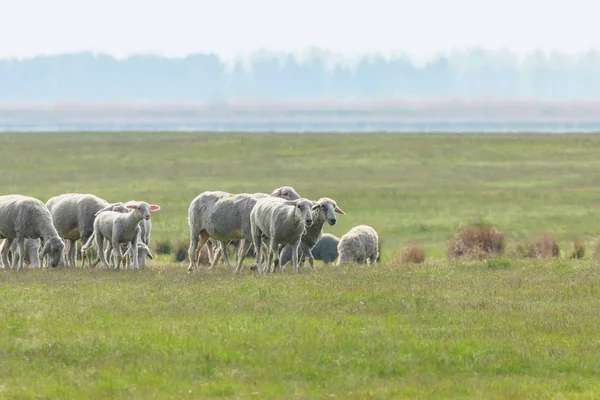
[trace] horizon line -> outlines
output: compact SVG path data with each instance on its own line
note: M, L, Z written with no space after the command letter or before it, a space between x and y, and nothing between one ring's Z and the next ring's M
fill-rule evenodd
M570 52L558 49L550 49L541 47L525 51L519 51L505 47L493 47L477 46L457 47L437 50L431 54L425 55L411 54L400 49L387 51L355 52L345 52L313 45L307 46L300 50L288 49L275 49L264 47L256 47L253 51L239 52L233 56L227 55L214 49L193 51L182 54L171 54L167 52L154 50L139 50L122 54L105 50L93 49L84 49L23 55L12 55L0 56L0 61L25 61L40 58L47 58L63 56L81 55L104 56L123 61L140 56L161 58L169 60L184 60L196 56L215 56L224 62L232 62L265 57L286 57L291 56L300 60L316 56L350 61L363 58L381 58L388 60L406 59L414 63L428 63L452 56L477 52L483 52L492 55L503 54L521 62L532 56L557 56L569 59L592 55L600 55L600 47L591 47L585 50Z

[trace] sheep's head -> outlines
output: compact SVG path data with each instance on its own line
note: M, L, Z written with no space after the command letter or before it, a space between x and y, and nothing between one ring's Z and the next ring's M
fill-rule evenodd
M153 256L149 248L146 244L139 242L138 243L138 262L140 266L140 267L144 267L146 263L146 257L153 259Z
M284 186L274 190L270 195L270 196L274 197L278 197L287 200L296 200L301 198L301 197L292 187L288 186Z
M286 204L291 205L295 207L295 214L299 220L304 221L305 226L311 226L313 223L313 218L311 210L312 203L309 199L301 198L297 200L290 200L286 201Z
M322 198L317 202L312 205L312 210L321 214L321 215L328 223L331 226L335 225L337 221L335 214L345 214L341 208L337 205L335 201L329 198Z
M53 268L57 267L59 263L65 247L63 240L59 237L55 236L46 241L44 245L40 254L40 258L42 259L47 256L47 261Z
M140 202L132 203L130 202L125 205L125 207L133 211L140 220L144 219L146 220L150 220L150 212L158 211L161 207L157 205L150 205L145 202Z

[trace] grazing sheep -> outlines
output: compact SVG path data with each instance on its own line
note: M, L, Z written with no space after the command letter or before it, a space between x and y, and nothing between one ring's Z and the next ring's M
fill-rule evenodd
M76 244L79 239L82 244L87 242L93 233L95 216L98 211L102 209L107 209L116 210L116 207L122 207L122 203L109 204L107 201L92 194L69 193L51 197L46 203L46 206L50 212L53 224L60 236L65 239L67 244L65 250L66 255L65 260L66 267L75 267L76 263ZM86 259L91 263L91 248L88 253L82 252L82 267L84 267Z
M92 235L86 244L82 247L82 252L90 249L93 244L93 238L95 237L98 250L98 255L106 269L110 268L106 260L104 252L103 243L105 237L112 245L112 250L116 256L118 269L123 260L121 243L129 243L132 249L137 249L138 240L140 228L139 223L142 219L150 220L150 212L161 210L159 205L150 205L145 202L138 202L140 203L126 205L126 208L134 210L126 213L102 209L97 214L94 223L94 230ZM133 270L139 270L138 251L132 251L133 261Z
M371 227L366 225L359 225L349 230L346 234L341 237L338 247L339 259L338 257L337 265L348 263L362 263L375 264L379 254L379 240L377 232Z
M337 223L335 214L345 214L341 208L337 205L335 201L329 198L320 198L317 202L313 202L312 209L313 224L306 228L306 232L302 236L300 247L302 251L302 256L300 261L301 265L307 257L312 270L314 270L314 258L311 250L319 240L323 233L323 226L326 221L331 227ZM286 245L283 249L280 256L281 265L285 265L291 260L292 256L291 245Z
M300 197L292 187L280 187L269 195L262 193L247 194L249 193L233 194L222 191L206 191L197 196L191 203L188 212L188 223L190 227L190 245L188 253L190 261L188 271L198 272L198 265L197 261L199 251L210 238L222 243L211 261L210 268L214 267L229 240L243 239L244 243L238 255L235 272L239 271L243 263L247 251L252 241L250 218L250 213L259 198L266 197L288 199Z
M296 200L285 200L278 198L266 197L258 199L250 214L252 237L255 249L262 249L262 239L268 240L270 253L268 257L267 268L279 260L279 266L281 270L281 261L279 257L279 245L292 245L292 261L295 274L298 269L298 250L302 236L306 229L314 223L311 209L313 205L310 200L303 198ZM262 274L262 251L257 251L257 265L258 273Z
M34 268L40 268L39 250L40 248L40 239L31 239L27 238L25 241L25 257L24 262L30 264ZM8 251L9 265L13 265L17 262L14 257L19 257L17 241L13 241ZM4 252L3 251L3 247L9 242L5 239L0 246L0 253ZM8 265L4 265L5 269Z
M338 255L337 246L340 240L338 237L329 233L324 233L311 250L314 260L322 260L325 265L331 264L337 259ZM291 261L291 247L287 246L282 250L281 259L284 266ZM306 255L303 253L299 262L299 266L302 268ZM301 245L304 240L304 235L301 242Z
M25 239L42 239L44 244L39 258L48 258L48 262L53 267L57 267L65 246L53 224L51 215L47 207L40 200L30 197L17 194L12 195L0 196L0 239L6 239L2 254L2 259L5 263L5 259L15 238L18 244L18 256L17 271L22 271L25 252Z

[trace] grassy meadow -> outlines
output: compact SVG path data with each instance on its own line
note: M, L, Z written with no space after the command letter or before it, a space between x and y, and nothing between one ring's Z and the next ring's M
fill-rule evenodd
M44 200L64 192L93 193L109 201L145 200L163 207L153 215L152 240L188 248L187 207L201 191L264 192L288 184L307 198L332 197L346 213L335 226L324 229L339 236L358 223L374 226L382 241L382 263L374 267L357 266L305 268L295 277L288 268L283 274L257 276L247 268L236 277L223 266L194 275L187 274L187 262L175 263L170 255L160 256L141 272L58 269L0 273L0 398L333 398L595 398L600 396L600 364L599 263L591 254L600 235L600 164L598 135L374 134L108 133L0 133L0 186L2 194L19 193ZM505 231L508 255L517 241L547 232L557 235L562 255L554 260L524 260L503 256L499 260L447 261L445 244L465 224L484 220ZM401 265L396 260L412 242L424 248L426 263ZM582 238L588 251L582 260L569 259L575 237Z

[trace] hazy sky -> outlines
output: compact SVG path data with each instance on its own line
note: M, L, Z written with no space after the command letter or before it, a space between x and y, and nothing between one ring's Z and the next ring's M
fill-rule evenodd
M526 52L535 48L552 49L572 53L600 47L600 0L307 0L101 0L7 0L2 2L0 17L0 57L25 56L87 50L107 52L120 57L133 52L158 52L165 55L180 56L195 52L214 51L227 57L260 49L299 51L310 46L317 46L348 54L368 52L404 52L418 57L429 56L439 51L480 46L490 49L508 48L518 52Z

